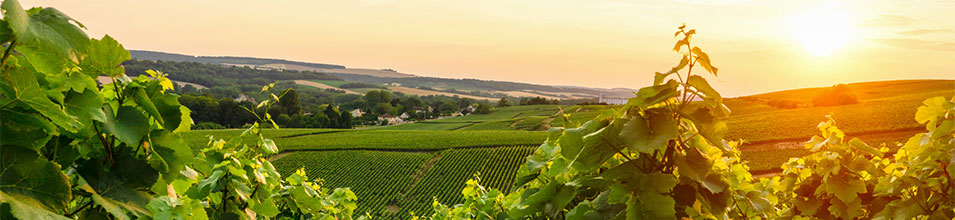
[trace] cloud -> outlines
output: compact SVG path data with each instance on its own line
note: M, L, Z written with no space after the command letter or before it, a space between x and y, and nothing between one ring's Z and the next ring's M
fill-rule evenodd
M916 29L907 31L898 32L899 34L911 36L924 35L928 34L943 33L949 33L954 32L950 29L926 29L918 28L920 29Z
M886 45L891 46L909 49L933 50L950 51L955 51L955 43L949 42L940 42L928 41L911 38L881 38L872 40Z
M904 16L894 15L886 15L884 14L877 17L865 20L860 23L864 26L885 27L892 27L907 26L915 23L915 20Z

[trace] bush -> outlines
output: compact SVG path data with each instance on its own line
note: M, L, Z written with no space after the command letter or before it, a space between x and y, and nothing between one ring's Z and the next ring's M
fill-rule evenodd
M846 84L838 84L829 89L826 90L822 93L813 99L813 106L831 106L844 105L855 104L859 102L856 96Z
M212 122L202 122L194 125L193 125L192 129L202 130L217 129L223 129L227 128L219 124Z

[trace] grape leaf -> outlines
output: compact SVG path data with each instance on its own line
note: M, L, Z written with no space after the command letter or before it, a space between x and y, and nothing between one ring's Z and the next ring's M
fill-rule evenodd
M632 106L637 106L643 108L663 102L677 96L678 94L677 88L679 85L679 83L672 79L665 84L641 88L636 94L636 97L629 99L626 105L627 107Z
M60 169L60 165L44 159L36 152L21 148L3 146L0 155L0 191L11 199L27 205L50 211L64 210L72 198L68 177Z
M54 135L58 135L56 127L45 118L37 114L25 114L20 112L3 109L0 112L0 121L2 121L2 126L0 126L0 133L5 134L16 134L18 138L0 138L0 143L6 147L10 147L17 146L26 148L35 151L39 151Z
M148 132L149 126L146 116L137 108L129 106L120 106L115 115L115 117L112 112L112 109L107 106L102 109L106 112L106 122L104 125L106 132L115 136L120 140L132 146L137 146L142 139Z
M76 126L80 122L67 114L65 110L60 106L52 102L41 88L37 81L36 75L25 67L15 67L7 70L2 76L4 81L10 86L8 91L4 91L5 95L18 101L41 113L41 114L49 119L60 127L70 132L77 132Z
M675 121L670 114L658 113L660 114L651 114L649 120L639 116L634 116L623 126L618 135L622 142L632 150L644 153L651 153L655 150L665 149L667 146L667 141L678 136L678 131Z
M693 47L690 51L694 54L697 55L697 64L698 64L704 67L704 69L713 74L714 76L717 75L718 69L719 68L714 67L711 65L711 61L706 53L702 51L703 50L697 47Z
M152 150L155 154L150 154L147 159L152 167L156 169L161 173L166 174L176 174L192 161L193 157L191 148L183 142L181 138L164 130L154 130L149 136ZM167 179L167 181L171 181L176 175L164 175Z
M105 35L101 40L94 39L90 41L90 48L89 55L80 61L80 65L86 74L95 77L99 75L104 75L112 77L118 76L123 74L126 72L121 63L131 58L130 53L120 44L114 39L108 35Z
M35 204L25 203L28 201L20 200L7 194L0 190L0 219L12 219L16 218L20 219L41 220L69 220L72 218L67 218L59 214L43 208L39 205Z
M87 51L89 46L89 37L79 28L83 25L54 8L44 8L31 14L26 13L16 0L5 0L1 6L4 11L4 17L17 41L15 49L34 66L38 72L49 74L58 74L62 72L66 64L79 57Z
M865 193L867 190L865 184L860 180L852 178L845 171L840 175L835 175L831 176L825 183L825 188L826 192L833 194L840 200L845 203L849 203L858 198L858 193Z
M102 197L99 202L102 204L115 205L132 212L137 215L147 215L146 205L153 198L148 193L137 189L149 189L156 181L159 177L157 172L144 161L135 158L131 155L122 153L115 156L115 163L108 169L101 161L95 160L80 162L77 171L89 186L90 193L95 193Z

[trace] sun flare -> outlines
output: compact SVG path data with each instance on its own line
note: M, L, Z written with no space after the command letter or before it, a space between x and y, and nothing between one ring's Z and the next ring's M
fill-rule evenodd
M845 14L839 11L828 8L817 8L817 9L806 11L791 17L790 22L791 27L797 40L801 42L806 49L818 56L826 56L843 47L848 43L851 37L851 26L847 21Z

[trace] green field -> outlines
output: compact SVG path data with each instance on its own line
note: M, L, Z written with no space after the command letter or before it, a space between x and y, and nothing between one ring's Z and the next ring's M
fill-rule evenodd
M376 129L362 130L332 129L283 129L279 130L264 130L265 136L274 140L282 151L296 150L337 149L376 149L431 150L462 147L531 145L538 145L546 139L546 132L538 131L497 131L493 130L481 131L439 131L417 130L380 130ZM239 135L243 130L200 130L190 132L184 135L184 139L194 146L204 146L208 141L207 135L218 137L227 136L231 137Z
M571 122L583 122L592 119L609 108L605 106L569 106L547 105L530 105L528 106L512 106L492 109L491 113L487 114L474 114L463 116L437 120L432 120L386 127L381 129L392 130L532 130L545 130L551 127L560 126L564 125L563 118L558 114L562 107L565 113L570 115Z
M460 191L467 179L477 172L482 173L482 185L503 190L510 190L517 167L546 137L546 132L538 131L557 126L573 126L614 110L607 106L573 106L539 105L493 108L491 114L478 114L392 126L374 127L367 129L268 129L263 131L266 137L274 139L284 153L274 158L273 163L286 174L304 166L310 177L323 179L327 187L351 187L359 196L359 212L385 218L410 219L409 211L419 214L430 214L432 197L445 204L461 202ZM822 90L816 88L784 91L751 96L747 98L725 98L725 104L734 112L726 119L729 129L727 140L741 140L748 141L740 148L753 173L768 173L777 172L779 165L790 158L809 154L800 144L817 133L816 124L826 120L824 115L832 115L839 127L851 137L858 137L875 146L887 143L890 147L924 128L914 121L914 113L923 100L930 97L955 95L955 81L896 81L850 84L861 102L857 104L828 107L806 107L791 109L775 108L758 100L786 99L807 102ZM217 138L235 137L244 130L200 130L183 134L186 140L196 146L203 147L211 135ZM570 121L559 115L561 107Z
M407 219L411 217L409 213L430 214L432 201L436 199L445 204L461 203L460 192L466 184L463 184L475 174L480 173L483 186L508 191L514 182L517 169L527 155L531 154L537 145L532 146L460 148L453 148L430 152L408 152L349 150L294 152L283 155L273 160L273 164L284 176L304 166L309 177L322 179L325 186L332 188L341 187L350 187L359 198L357 213L369 213L374 217L382 218Z

